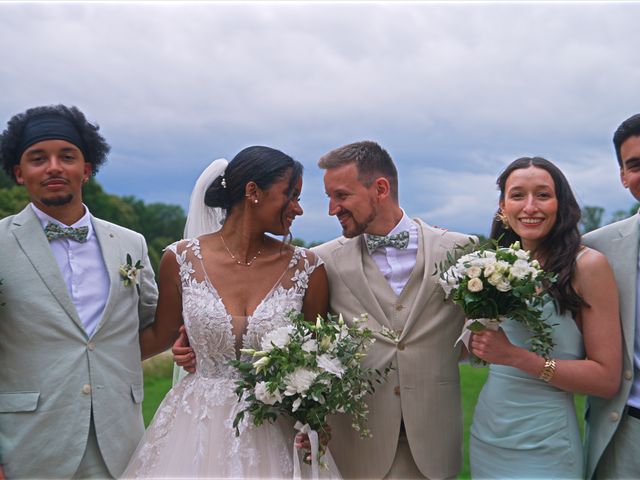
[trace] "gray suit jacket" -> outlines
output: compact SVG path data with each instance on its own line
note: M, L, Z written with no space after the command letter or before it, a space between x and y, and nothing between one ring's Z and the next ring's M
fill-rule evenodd
M623 337L623 375L621 387L616 396L611 400L595 397L588 397L585 415L586 423L586 478L591 478L606 447L612 438L621 420L630 391L633 379L633 361L636 317L637 271L640 236L639 215L635 215L630 218L604 227L584 236L584 244L603 253L613 268L619 293L620 309Z
M376 333L384 326L395 328L394 312L400 311L406 316L397 343L378 334L364 364L381 370L391 361L395 368L384 383L376 386L376 393L367 400L370 412L368 424L373 436L363 440L351 427L351 419L340 415L330 421L333 430L330 449L344 478L383 478L393 464L402 418L415 462L423 474L430 478L454 477L460 470L462 456L462 420L458 363L460 347L453 348L463 324L463 313L457 306L447 301L434 273L435 267L455 245L468 243L468 236L431 227L419 221L419 250L417 262L424 262L424 273L419 277L412 274L405 288L411 291L412 304L389 304L374 295L371 287L376 282L388 285L382 274L365 276L364 256L368 254L361 238L339 238L313 249L324 260L328 275L330 291L330 311L342 314L347 322L365 312L369 314L369 327Z
M138 330L153 320L158 295L144 237L139 234L93 217L92 221L110 278L110 290L102 319L91 337L87 336L69 295L60 271L38 219L28 205L21 213L0 220L0 276L3 280L0 313L0 461L8 477L45 477L68 478L74 474L85 451L92 412L100 450L112 476L121 475L144 430L141 409L143 386ZM119 275L119 268L126 260L128 252L134 261L141 259L145 267L141 272L139 296L134 285L125 286Z

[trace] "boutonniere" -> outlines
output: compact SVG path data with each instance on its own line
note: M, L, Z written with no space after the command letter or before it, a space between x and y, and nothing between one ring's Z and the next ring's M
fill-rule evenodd
M126 254L126 263L120 266L119 272L125 286L135 285L137 290L138 294L140 294L140 288L138 282L138 272L145 267L141 264L141 260L138 260L134 265L130 254Z

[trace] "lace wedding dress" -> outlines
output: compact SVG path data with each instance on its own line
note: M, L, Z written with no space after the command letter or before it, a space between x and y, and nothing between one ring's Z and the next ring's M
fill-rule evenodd
M254 426L247 416L241 424L239 437L231 425L237 413L242 407L235 392L237 373L228 361L235 359L239 348L259 349L262 337L267 333L289 323L287 315L291 310L300 311L310 274L322 263L318 256L297 246L285 271L251 316L246 318L246 333L237 339L232 330L232 319L204 268L198 238L175 243L168 247L176 256L181 280L184 324L197 361L196 373L188 375L171 389L161 404L122 477L125 478L293 478L293 443L296 432L292 423L281 417L274 424L266 423L259 427ZM331 467L322 477L340 478L329 453L324 458ZM225 278L215 278L216 282L222 282Z

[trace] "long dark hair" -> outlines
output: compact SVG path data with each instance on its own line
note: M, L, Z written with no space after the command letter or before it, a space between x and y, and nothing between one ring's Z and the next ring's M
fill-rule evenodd
M244 200L246 184L252 181L261 189L266 190L279 180L284 179L289 172L291 173L286 194L292 198L297 181L302 176L303 168L302 164L279 150L264 146L250 146L239 152L229 163L223 176L216 178L208 188L205 194L205 204L210 207L219 207L225 209L228 215L236 204ZM281 222L284 226L283 214L287 207L286 204L281 212Z
M562 171L551 162L541 157L523 157L515 160L501 173L496 182L500 192L500 201L505 202L505 188L508 177L516 170L528 168L532 166L543 169L551 175L554 183L558 206L556 221L549 233L541 242L536 251L537 256L543 260L542 267L547 271L557 274L557 282L550 287L549 291L554 299L558 313L563 314L567 311L571 312L575 319L581 308L588 305L574 289L571 282L575 270L577 254L581 247L581 237L578 226L581 215L581 211L569 184ZM499 241L501 246L508 246L521 239L512 229L506 228L496 215L493 220L490 237Z

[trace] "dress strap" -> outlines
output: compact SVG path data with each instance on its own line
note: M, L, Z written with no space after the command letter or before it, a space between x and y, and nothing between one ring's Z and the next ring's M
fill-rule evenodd
M581 257L588 249L588 248L584 246L583 245L581 249L578 253L576 257L576 261L578 261Z

